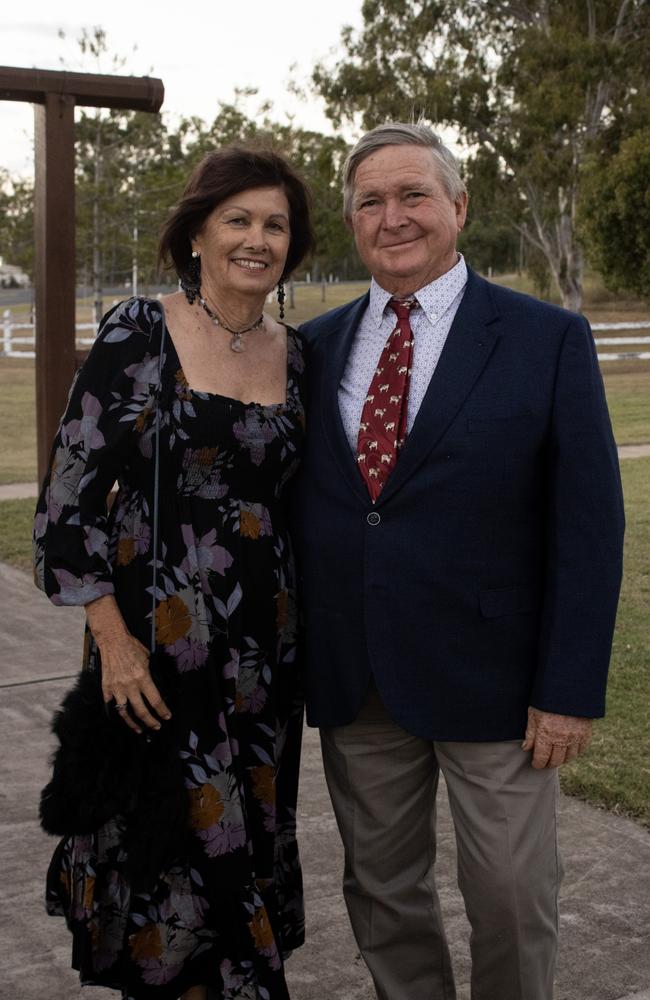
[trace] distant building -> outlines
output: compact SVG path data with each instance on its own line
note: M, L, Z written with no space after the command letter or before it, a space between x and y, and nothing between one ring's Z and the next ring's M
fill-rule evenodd
M0 257L0 288L25 288L29 287L31 283L27 274L19 267L4 263L4 258Z

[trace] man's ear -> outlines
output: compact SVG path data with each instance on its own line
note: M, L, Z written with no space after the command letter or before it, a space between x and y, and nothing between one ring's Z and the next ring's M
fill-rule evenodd
M457 225L457 228L459 232L464 228L467 214L468 200L468 195L464 191L460 198L456 200L455 205Z

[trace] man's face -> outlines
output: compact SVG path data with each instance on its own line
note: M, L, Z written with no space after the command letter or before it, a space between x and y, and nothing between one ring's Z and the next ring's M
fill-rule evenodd
M466 195L454 203L448 196L442 183L431 151L424 147L409 145L392 145L381 148L364 159L358 167L355 175L351 214L349 220L361 258L381 287L393 294L408 295L450 270L457 262L456 239L465 222L467 201Z

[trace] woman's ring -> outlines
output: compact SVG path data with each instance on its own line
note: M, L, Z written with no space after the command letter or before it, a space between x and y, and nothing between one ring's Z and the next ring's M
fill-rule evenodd
M125 702L120 704L116 703L115 706L116 711L121 712L123 712L127 707L129 702Z

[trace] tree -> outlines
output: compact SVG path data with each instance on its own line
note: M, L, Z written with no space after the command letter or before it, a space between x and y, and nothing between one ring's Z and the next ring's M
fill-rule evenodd
M32 181L21 178L11 177L5 169L0 169L0 254L6 262L19 267L33 280L34 272L34 221L33 210L34 190Z
M161 116L140 112L112 112L100 115L82 113L76 127L77 220L77 269L81 283L93 285L96 315L102 313L102 290L105 283L122 285L154 282L157 273L156 257L158 232L167 206L176 200L186 175L186 156L178 136L168 133Z
M178 178L167 184L171 151L183 160L179 145L171 142L161 116L140 112L100 109L81 110L76 125L76 165L77 272L83 284L92 284L96 322L103 312L103 290L105 283L136 286L139 275L151 281L155 274L155 242L160 219L160 208L154 201L167 186L176 193ZM106 34L100 26L91 30L83 29L77 43L84 60L92 60L96 72L105 72L107 62L112 73L123 71L127 58L111 54ZM157 218L152 226L149 214L155 208Z
M462 164L464 178L469 194L468 214L465 227L459 238L459 248L472 262L475 267L484 273L515 271L521 267L521 239L512 224L512 220L521 218L521 203L511 178L504 177L496 157L482 146Z
M650 48L647 44L650 10L645 0L364 0L363 27L358 37L349 26L341 33L345 55L332 69L321 62L312 76L316 88L325 99L334 123L360 115L366 128L390 118L408 118L422 111L433 122L456 126L469 146L481 146L495 157L502 176L511 178L521 198L521 212L510 221L544 258L567 306L576 309L581 305L584 259L575 227L583 164L588 156L607 150L607 131L633 120L638 103L646 97L650 78Z
M623 142L615 155L604 164L595 157L589 164L585 174L579 217L581 231L591 260L600 271L609 287L615 291L627 291L650 300L650 129L646 128Z

